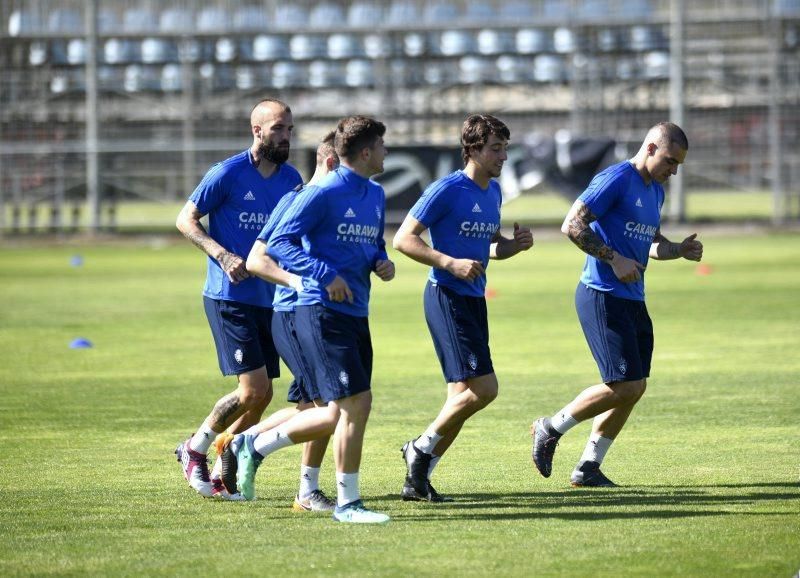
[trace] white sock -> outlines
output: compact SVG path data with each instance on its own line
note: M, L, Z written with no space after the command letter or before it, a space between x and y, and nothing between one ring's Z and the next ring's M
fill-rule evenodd
M265 457L273 452L285 447L292 446L294 442L290 439L283 426L278 426L257 436L254 441L254 449L260 454Z
M341 507L352 502L360 499L359 484L359 473L346 473L336 472L337 486L337 506Z
M591 461L601 463L614 440L598 435L600 434L592 433L580 459L581 462L586 461Z
M432 453L432 457L428 470L428 479L430 479L435 468L441 458L441 456L433 455Z
M432 454L435 447L443 437L436 432L431 425L413 444L416 448L425 453Z
M300 472L300 481L299 492L298 492L300 499L304 499L310 496L314 491L319 489L318 480L319 478L320 468L317 468L301 465Z
M566 407L551 417L551 424L553 428L561 434L564 434L579 423L567 412Z
M194 435L190 441L189 446L191 450L204 454L207 454L209 448L219 433L213 430L204 422Z

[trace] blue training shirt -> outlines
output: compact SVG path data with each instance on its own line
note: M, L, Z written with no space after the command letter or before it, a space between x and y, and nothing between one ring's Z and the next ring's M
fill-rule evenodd
M380 185L359 175L347 167L341 166L329 174L316 186L306 187L291 204L277 224L268 241L268 253L288 270L304 278L304 289L298 296L296 305L320 304L346 314L358 317L367 317L370 288L370 273L374 270L377 261L388 259L384 242L385 206L385 193ZM326 288L337 275L341 276L348 284L353 294L354 302L335 303L329 300Z
M660 215L666 194L660 183L653 181L647 186L633 165L628 160L609 167L597 174L579 198L598 219L589 225L605 244L624 256L633 259L646 266L649 258L649 250L660 224ZM644 271L641 271L641 280L631 283L623 283L618 279L609 265L591 256L587 255L580 281L593 289L612 293L616 297L644 301Z
M297 196L305 187L300 185L282 197L271 214L267 223L259 234L257 239L267 244L270 236L274 230L278 222L283 215L290 204L295 200ZM275 285L275 289L272 306L275 311L293 311L297 298L297 293L293 288L280 285Z
M189 198L202 214L207 214L209 219L209 235L227 250L245 259L254 243L259 232L282 196L302 182L302 178L296 169L288 164L281 164L270 177L264 179L253 164L250 151L246 150L211 167L195 190ZM274 285L258 278L251 277L233 285L215 259L208 257L208 269L203 294L211 299L239 302L264 307L272 307Z
M460 169L430 184L412 208L410 214L429 229L432 248L452 257L480 261L486 270L489 263L490 244L500 227L500 207L502 203L502 194L498 183L492 179L486 189L481 188ZM444 269L432 268L428 277L432 283L447 287L461 295L483 297L486 285L486 272L472 282L459 279Z

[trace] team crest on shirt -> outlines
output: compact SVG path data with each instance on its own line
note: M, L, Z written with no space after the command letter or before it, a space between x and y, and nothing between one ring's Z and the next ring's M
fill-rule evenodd
M234 353L234 359L235 359L237 363L242 364L243 360L243 351L240 349L236 349Z
M619 371L623 374L626 374L627 368L627 362L624 357L619 359L618 363L618 367Z
M476 370L478 361L477 357L474 353L470 353L468 357L468 363L470 367L473 371Z
M346 371L340 371L339 375L339 379L340 383L344 386L347 386L349 383L349 377Z

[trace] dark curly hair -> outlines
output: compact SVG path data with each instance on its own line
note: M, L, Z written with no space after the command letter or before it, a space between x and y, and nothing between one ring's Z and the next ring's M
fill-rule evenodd
M491 115L474 114L467 117L463 124L461 137L462 153L462 158L466 166L469 159L469 155L470 149L483 147L489 141L489 136L493 134L506 140L510 140L510 132L508 128L502 121Z

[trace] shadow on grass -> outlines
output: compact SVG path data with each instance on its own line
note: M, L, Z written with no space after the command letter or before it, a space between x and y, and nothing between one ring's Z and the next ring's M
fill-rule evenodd
M403 519L505 519L548 518L572 520L593 520L646 518L655 519L739 515L796 515L794 510L758 512L728 511L728 507L796 501L800 496L800 485L788 482L771 483L670 486L627 487L595 489L572 489L563 491L519 492L505 494L483 493L453 494L454 502L442 504L408 503L415 510L399 516ZM763 491L764 488L797 488L796 492ZM388 495L383 498L394 500L398 496Z

